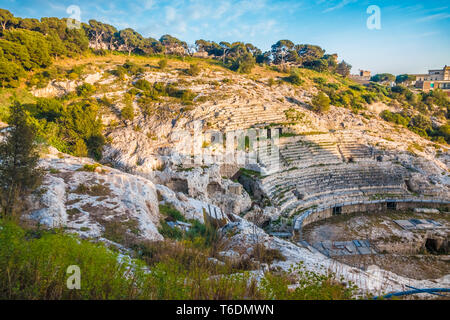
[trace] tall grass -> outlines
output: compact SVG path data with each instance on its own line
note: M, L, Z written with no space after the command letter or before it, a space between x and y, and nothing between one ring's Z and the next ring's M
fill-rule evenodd
M289 273L277 272L267 272L260 285L245 268L251 269L255 266L237 264L231 261L211 259L207 248L198 248L191 240L154 242L138 242L131 246L133 256L127 258L101 245L82 240L73 235L67 235L59 231L26 230L10 222L0 221L0 299L300 299L346 299L352 297L353 289L344 287L331 276L324 276L298 271ZM66 271L70 265L78 265L81 271L81 289L68 289L66 283L69 276ZM300 283L299 289L292 290L288 287L293 283Z

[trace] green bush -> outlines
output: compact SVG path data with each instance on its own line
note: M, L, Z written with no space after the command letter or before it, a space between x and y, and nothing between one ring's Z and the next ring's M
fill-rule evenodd
M384 111L380 113L380 115L384 120L398 124L403 126L407 126L410 121L410 118L399 113L393 113L388 110L384 110Z
M186 70L186 73L191 76L196 76L200 74L201 70L200 66L197 64L191 64L189 68L189 69Z
M302 80L298 72L294 71L292 71L289 77L286 78L287 81L295 85L300 85L304 83L304 82L303 78Z
M163 70L167 67L168 63L167 59L161 59L158 63L159 68L162 70Z
M88 83L84 83L76 88L77 95L80 96L86 97L94 93L95 93L96 89L95 86L92 85Z
M132 121L134 118L134 109L132 105L131 104L127 104L126 106L122 108L121 112L121 116L123 120L128 120Z
M152 87L151 83L144 79L138 79L134 84L135 87L141 90L145 91L149 91L153 88Z

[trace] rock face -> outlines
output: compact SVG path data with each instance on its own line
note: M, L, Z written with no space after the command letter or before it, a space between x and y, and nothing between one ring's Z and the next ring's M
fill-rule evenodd
M58 153L54 148L41 161L42 167L48 170L42 188L43 194L37 206L38 208L29 214L29 218L49 227L66 227L69 231L77 233L84 237L93 237L118 238L127 234L149 240L160 240L164 238L158 233L159 215L158 202L155 185L150 181L144 178L128 174L112 168L92 169L85 169L83 165L94 165L91 160L69 156Z
M227 214L231 213L236 214L247 211L251 205L251 200L247 192L242 188L237 188L236 184L228 179L223 179L219 174L219 167L214 165L210 167L200 167L185 169L178 169L181 171L176 171L176 168L167 168L163 171L154 171L152 180L156 183L162 184L174 191L199 200L204 202L213 204L222 209Z

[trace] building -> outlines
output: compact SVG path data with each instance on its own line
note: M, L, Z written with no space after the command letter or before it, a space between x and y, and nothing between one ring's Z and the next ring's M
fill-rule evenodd
M415 87L422 90L426 92L432 90L437 89L441 89L447 92L450 96L450 67L446 65L443 69L428 70L428 74L417 74L413 76L416 76Z
M360 77L362 77L370 79L371 75L371 72L366 70L359 70L360 72Z

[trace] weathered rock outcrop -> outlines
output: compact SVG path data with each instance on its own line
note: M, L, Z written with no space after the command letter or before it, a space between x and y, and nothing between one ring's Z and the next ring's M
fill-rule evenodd
M33 211L27 217L49 227L65 227L71 232L75 232L84 237L120 237L128 234L150 240L163 240L157 229L160 219L155 185L150 181L142 177L131 175L118 170L107 167L95 167L94 162L88 159L73 157L59 153L54 149L50 147L50 153L41 160L41 166L47 170L42 188L42 196ZM87 164L91 167L83 167Z

